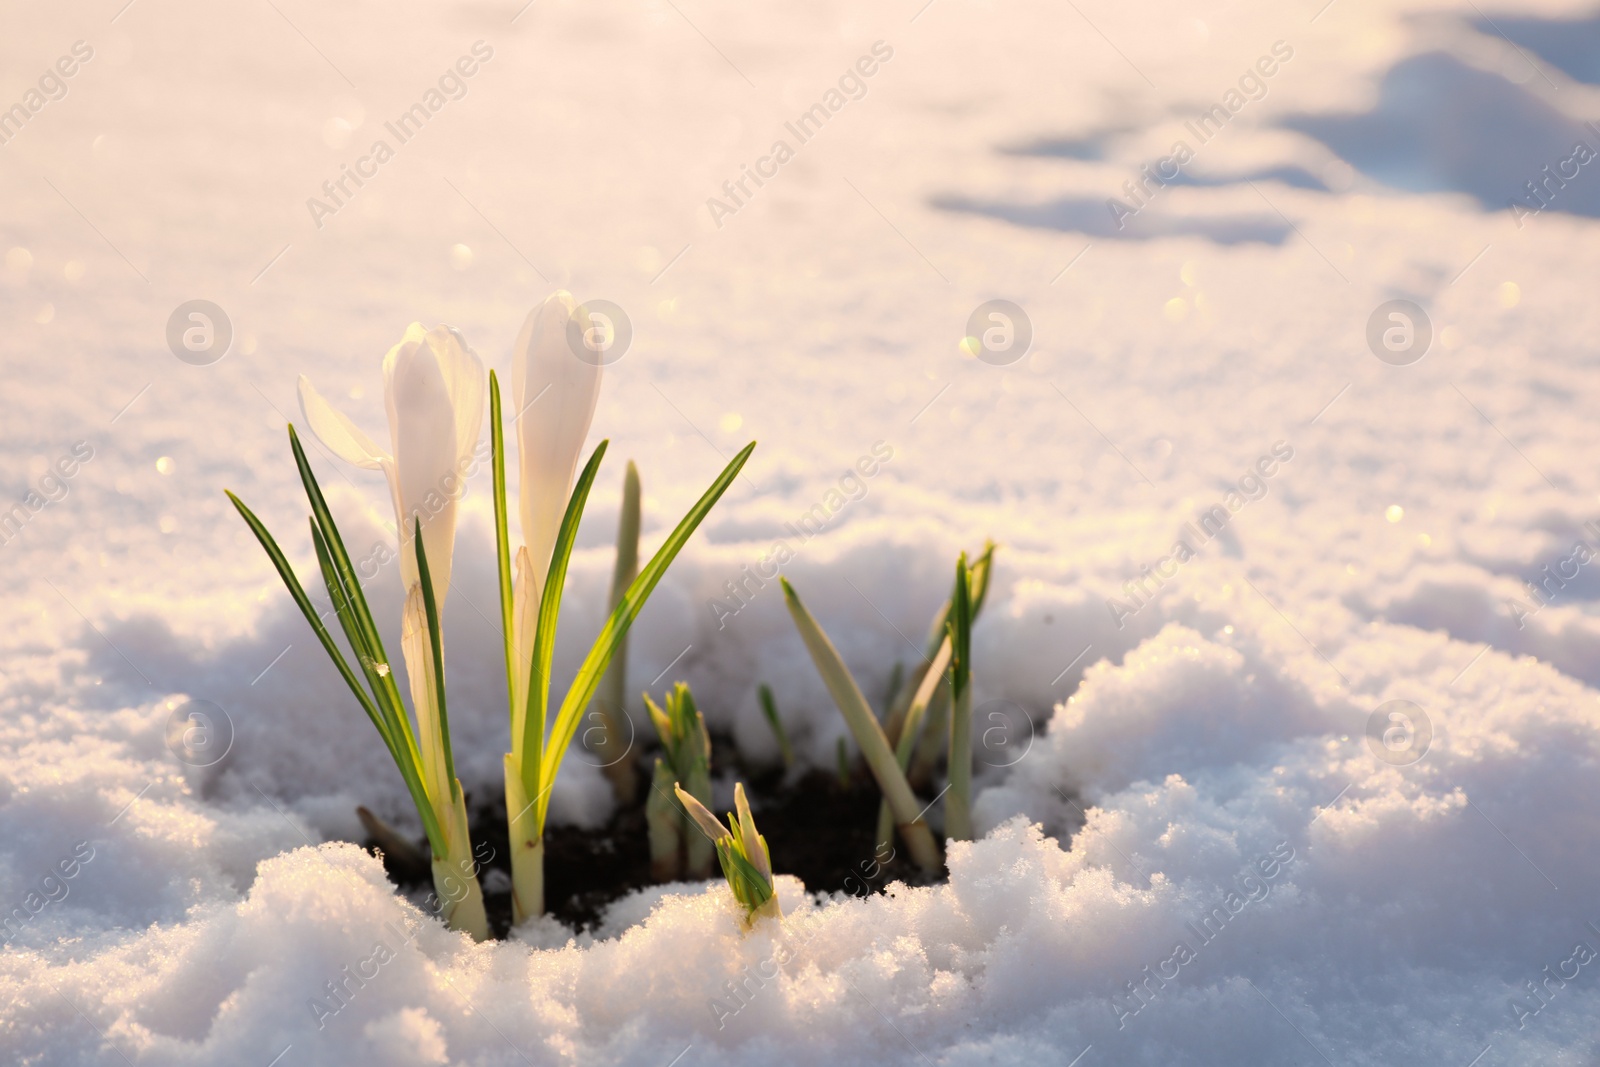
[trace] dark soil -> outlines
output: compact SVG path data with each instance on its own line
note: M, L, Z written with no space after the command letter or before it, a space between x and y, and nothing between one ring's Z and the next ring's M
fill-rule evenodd
M781 772L753 773L735 768L746 787L758 826L767 841L775 873L799 876L810 892L882 893L893 880L919 886L945 880L943 869L930 878L910 863L898 838L892 853L876 854L875 830L881 794L871 776L859 768L846 788L835 775L812 770L793 786L784 786ZM595 831L566 826L546 827L546 907L553 916L575 930L596 925L606 905L652 882L643 802L617 811L608 825ZM494 850L485 868L510 871L504 801L474 806L469 795L471 834L479 855ZM503 938L511 923L510 893L485 893L485 902L492 930ZM417 866L405 868L385 857L385 865L392 880L405 889L431 888L431 872ZM712 752L734 752L731 739L717 738ZM638 770L641 799L650 785L641 764Z

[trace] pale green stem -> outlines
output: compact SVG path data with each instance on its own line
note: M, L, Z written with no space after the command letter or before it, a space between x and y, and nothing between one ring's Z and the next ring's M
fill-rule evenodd
M971 581L966 557L963 552L957 563L950 627L952 653L951 678L951 704L948 773L948 789L945 801L945 828L947 840L971 840L973 836L971 808L972 755L971 746L971 631L973 619Z
M969 683L953 700L950 727L948 773L949 787L945 800L945 833L947 840L971 840L973 836L971 808L972 753L971 718L971 687Z
M510 843L513 890L513 925L544 913L544 844L538 820L537 806L527 797L521 774L511 755L506 754L504 765L504 779Z
M931 663L925 666L915 693L911 697L903 725L903 730L896 744L896 760L903 772L907 769L922 729L926 711L936 694L944 692L941 687L951 656L951 646L947 636L938 649ZM886 800L880 804L877 828L877 843L881 846L892 845L893 817Z
M948 687L940 687L935 690L934 696L925 714L925 723L920 741L916 747L907 780L916 788L924 788L932 779L940 756L944 753L948 732L947 728L950 703Z
M626 633L617 648L601 683L594 709L600 716L603 739L595 746L605 772L620 804L627 807L636 803L638 781L633 760L628 758L632 740L632 730L624 729L628 650ZM640 482L636 466L631 460L626 469L614 569L607 611L614 611L638 573L638 556L641 521Z
M664 760L656 759L654 766L651 791L646 801L646 816L651 856L651 875L655 882L669 882L678 879L682 874L685 834L684 816L671 791L675 780L672 768ZM703 839L703 835L695 832L692 837Z
M432 873L441 915L450 929L466 932L476 941L486 941L490 935L482 894L470 841L464 795L456 782L455 796L446 815L449 828L449 842L446 856L432 858Z
M686 876L691 879L704 879L710 877L715 856L715 842L685 824L683 828ZM682 783L684 790L708 808L711 802L711 788L708 766L697 759Z

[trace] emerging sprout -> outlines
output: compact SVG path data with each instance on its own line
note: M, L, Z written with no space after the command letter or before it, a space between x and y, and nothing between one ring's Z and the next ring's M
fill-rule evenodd
M655 761L652 789L645 807L650 840L652 877L659 881L670 881L682 876L697 879L709 878L714 841L693 830L682 808L672 800L671 788L686 782L685 792L705 806L711 801L709 766L710 742L702 714L698 710L688 686L680 682L667 694L665 711L645 694L647 710L661 740L666 758Z
M856 740L889 805L914 862L925 871L935 870L940 862L938 849L928 825L922 818L925 809L916 798L878 720L871 710L858 685L831 642L786 580L780 578L789 611L818 671Z
M513 924L544 912L544 831L552 789L564 755L578 729L580 719L620 649L634 620L678 553L748 460L756 442L741 450L694 505L617 600L552 718L550 683L561 598L579 523L607 444L602 441L579 474L552 533L549 511L554 486L566 486L565 448L579 446L593 405L586 378L558 389L557 410L564 413L569 402L584 410L583 427L565 426L555 460L540 459L542 444L526 427L531 414L522 419L524 543L516 554L517 581L513 582L505 476L505 446L498 379L489 372L496 529L512 748L504 757L505 793L511 844ZM566 361L577 362L565 346L564 324L557 328L556 307L572 314L570 295L559 293L531 318L518 347L533 364L558 367L549 376L561 384Z
M972 600L967 557L963 551L957 564L949 630L951 646L951 704L948 775L949 779L945 826L947 840L969 840L973 837L971 810L971 780L972 772L970 663L971 655Z
M628 650L627 638L625 634L602 681L593 709L601 725L601 740L593 746L620 805L627 808L637 802L637 781L634 761L628 758L632 738L631 731L622 729L627 717L625 702ZM626 468L613 574L607 609L614 611L638 573L638 558L641 521L641 485L636 465L630 459Z
M778 713L772 691L764 682L758 689L758 695L764 715L777 740L785 767L792 767L794 760L793 750Z
M775 893L769 852L764 838L757 832L742 783L735 785L736 814L731 812L728 817L731 828L725 826L698 800L678 786L674 787L677 798L700 832L714 842L723 873L736 899L746 910L746 926L753 926L760 917L781 918L781 909Z
M954 595L937 612L931 632L928 661L913 673L906 689L911 690L909 701L903 695L895 704L904 711L898 725L892 721L887 733L895 740L897 760L902 769L909 769L908 779L914 786L927 781L947 740L954 737L954 722L948 731L951 687L945 684L950 677L954 652L951 635L957 599ZM966 568L967 605L965 630L969 632L986 596L995 545L988 541L982 554ZM892 834L892 815L886 803L880 806L877 839L880 845L889 845ZM952 793L955 789L957 757L952 756ZM947 818L946 837L957 838ZM970 700L966 714L970 731ZM970 781L970 741L967 760ZM958 825L962 815L956 814Z

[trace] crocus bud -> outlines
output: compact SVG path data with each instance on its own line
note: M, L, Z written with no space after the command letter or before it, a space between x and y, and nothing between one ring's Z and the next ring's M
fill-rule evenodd
M482 363L453 328L441 326L429 331L414 322L384 359L383 368L392 453L385 453L345 415L332 407L303 374L298 381L302 411L313 432L336 456L363 468L384 470L389 484L399 534L402 587L409 591L418 579L411 532L420 519L436 601L442 605L450 585L457 501L461 495L481 429L486 378Z
M732 834L715 816L696 799L675 782L674 791L685 810L704 833L714 841L721 841L726 838L731 840Z
M568 338L586 335L590 323L569 292L560 289L529 313L518 336L512 356L514 418L516 422L520 464L520 506L523 541L529 548L537 586L542 589L582 448L589 431L601 387L601 366L579 357Z

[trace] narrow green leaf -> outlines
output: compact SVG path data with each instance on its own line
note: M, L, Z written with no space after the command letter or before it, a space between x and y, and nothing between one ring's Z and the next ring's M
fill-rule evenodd
M308 519L313 544L325 585L346 638L365 674L369 669L370 656L367 652L359 629L354 623L347 596L328 555L326 544L314 520ZM393 732L388 718L374 721L392 754L399 755L393 739Z
M224 490L228 497L257 538L297 605L349 687L382 735L387 739L384 723L327 630L283 553L270 533L249 508L232 491Z
M730 837L718 843L718 855L725 876L736 897L747 909L754 910L774 895L773 888L754 865L736 848L737 837Z
M746 463L756 444L753 440L727 466L681 521L633 582L602 628L574 679L556 717L549 744L542 756L541 778L552 782L561 758L576 731L582 711L589 704L603 674L632 623L673 560ZM548 792L539 799L539 823L542 827L549 800Z
M352 590L352 602L361 625L366 646L384 663L388 660L375 623L360 592L360 583L322 492L292 423L287 428L295 461L316 522L328 544L330 556L347 588Z
M953 840L969 840L973 837L971 814L972 745L971 731L971 636L972 614L971 587L966 554L962 553L957 562L951 617L951 703L948 774L949 786L945 804L946 836Z
M422 779L420 754L409 746L397 723L407 715L404 707L390 704L375 662L359 648L360 635L349 607L349 599L333 567L326 543L314 521L308 520L320 568L347 638L355 652L387 728L382 733L410 794L419 811L431 810L432 804Z
M445 777L451 791L451 798L437 798L440 804L459 800L460 787L454 770L446 701L441 627L422 536L420 517L415 519L414 538L420 583L432 654L433 674L432 680L438 711L440 739L445 765Z
M785 767L793 766L794 758L793 750L777 710L773 693L769 686L764 683L758 687L758 696L765 717L778 742Z
M375 660L386 665L390 662L357 575L315 475L310 465L293 424L289 424L288 433L296 464L317 524L326 541L331 559L348 593L366 645ZM375 687L386 691L385 700L389 707L404 708L394 670L381 675L381 685ZM401 713L398 717L399 730L409 752L420 762L415 736L408 717Z
M496 542L508 701L514 700L517 667L514 634L514 603L511 560L508 527L505 452L501 400L497 377L494 371L489 371L490 415L492 450L493 500L496 529ZM517 710L512 706L510 713L514 716Z
M627 750L620 723L626 718L625 699L627 684L628 642L625 634L603 676L595 706L604 726L604 741L596 747L606 762L605 771L610 778L621 802L632 803L636 790L632 761L623 761ZM638 556L641 521L641 486L636 464L630 459L625 470L614 566L607 606L608 611L615 610L629 586L638 575Z
M235 494L224 490L262 546L294 600L342 677L384 740L414 799L431 845L440 856L444 854L444 839L424 791L418 801L418 787L414 787L403 756L390 741L383 719L370 696L363 688L320 618L283 553L266 527Z
M969 568L969 578L971 606L971 618L975 622L981 611L988 589L992 572L993 557L997 547L994 541L986 540L983 553L972 562Z
M966 689L970 675L970 641L972 614L971 607L971 590L966 556L963 552L958 559L952 604L950 626L952 638L952 696L957 699Z
M580 474L571 496L553 548L547 577L542 589L534 642L523 731L524 747L521 771L525 789L530 797L541 797L535 826L543 832L543 814L554 772L546 773L542 756L548 714L550 675L561 599L571 554L584 508L608 444L608 440L601 440Z

